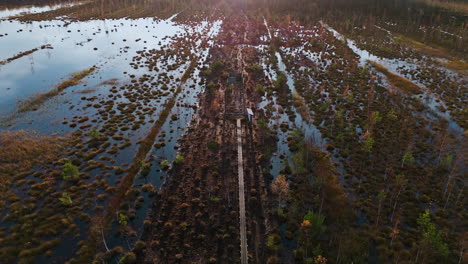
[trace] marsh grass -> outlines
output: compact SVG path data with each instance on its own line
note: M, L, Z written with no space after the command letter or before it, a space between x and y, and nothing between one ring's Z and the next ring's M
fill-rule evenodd
M420 89L417 85L410 81L400 76L394 74L388 71L388 69L374 61L369 61L370 64L378 71L385 75L390 83L393 85L406 92L414 94L418 94L421 93Z
M293 96L294 100L294 104L299 110L304 120L308 122L306 123L310 123L312 119L310 113L310 111L305 103L303 98L296 92L295 92Z
M0 65L4 65L22 57L29 55L39 50L44 49L52 49L52 46L49 44L45 45L44 45L38 48L36 48L23 52L20 53L12 57L5 60L0 61Z
M61 149L62 142L65 138L48 136L42 136L34 132L21 130L19 131L8 131L0 132L0 159L2 163L0 167L0 172L14 172L20 170L27 170L31 168L36 161L49 159L55 157L59 149Z
M22 113L37 109L39 107L46 101L51 98L57 95L69 87L74 86L81 83L82 79L94 72L97 68L93 66L91 68L75 73L68 79L57 85L57 87L47 92L38 94L30 98L20 102L17 109L17 112Z
M71 86L73 86L79 84L83 78L94 72L97 69L94 66L90 68L73 74L71 78L64 81L57 86L57 90L62 91L67 88Z
M450 55L450 52L446 49L441 47L437 47L429 46L423 43L402 35L398 35L396 38L396 41L402 44L406 44L418 51L429 56L442 58L447 60L447 62L441 64L446 67L453 70L460 71L468 71L468 63L454 58Z
M401 44L405 44L409 45L415 49L419 51L432 56L443 57L447 57L448 55L448 51L442 48L437 48L429 46L423 43L406 36L404 36L400 34L396 36L396 41Z

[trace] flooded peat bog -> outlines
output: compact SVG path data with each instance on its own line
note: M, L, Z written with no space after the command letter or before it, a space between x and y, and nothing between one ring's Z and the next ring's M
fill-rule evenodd
M0 0L0 263L120 263L259 263L319 263L465 263L467 259L466 161L468 117L468 4L461 0L288 0L126 0L24 0Z

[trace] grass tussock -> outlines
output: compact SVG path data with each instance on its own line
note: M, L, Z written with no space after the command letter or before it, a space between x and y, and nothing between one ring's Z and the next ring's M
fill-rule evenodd
M33 110L35 110L40 106L47 100L57 95L63 91L67 88L79 84L82 80L84 78L92 73L97 69L93 66L91 68L75 73L68 79L57 85L57 87L47 92L38 94L30 98L20 102L17 111L21 113Z
M393 85L406 92L414 94L418 94L421 93L419 86L418 86L412 82L400 76L394 74L388 71L388 69L374 61L369 61L369 62L376 70L380 72L386 76L388 81Z

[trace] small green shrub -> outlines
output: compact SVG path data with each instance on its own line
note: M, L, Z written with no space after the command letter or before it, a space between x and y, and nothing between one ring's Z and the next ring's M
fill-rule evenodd
M207 145L209 150L215 151L219 149L219 144L215 141L210 141Z
M220 61L216 61L211 65L210 69L211 67L211 72L217 73L224 69L225 64L223 63L225 62Z
M141 160L140 163L140 168L143 170L150 167L151 164L143 160Z
M269 249L273 251L278 251L280 248L281 250L281 239L279 235L277 234L273 234L269 236L268 236L266 244Z
M183 156L178 154L175 159L174 162L175 164L180 165L178 164L183 164L185 160L185 158Z
M212 95L215 93L216 85L215 83L211 82L207 85L208 92L211 96Z
M64 180L75 180L79 178L79 171L78 167L74 165L71 161L66 161L64 165L64 166L62 174Z
M374 138L370 136L368 137L364 140L363 150L365 150L365 151L370 153L371 151L372 153L372 149L374 144Z
M118 219L119 225L123 226L127 226L128 224L127 216L125 214L119 213L118 215Z
M405 165L412 165L415 161L415 159L412 153L410 152L406 152L402 158L402 166Z
M220 202L222 200L218 197L214 196L210 198L210 201L216 203Z
M253 65L247 67L246 70L250 72L252 72L258 74L262 72L263 71L263 67L261 65L257 64L253 64Z
M257 92L260 94L264 94L264 89L262 85L258 84L257 83L256 88Z
M70 205L72 204L72 200L70 195L68 193L64 192L63 194L62 192L62 197L59 198L59 201L63 203L62 204L66 205Z
M168 160L164 160L160 162L160 165L165 169L169 168L169 164Z
M100 135L99 131L95 128L92 129L86 134L90 137L94 139L96 139L100 137Z

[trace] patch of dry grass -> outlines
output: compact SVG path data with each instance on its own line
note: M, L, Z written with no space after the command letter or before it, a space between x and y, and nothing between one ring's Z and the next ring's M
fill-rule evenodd
M388 71L388 69L374 61L369 61L369 62L376 70L380 72L386 76L388 81L393 85L406 92L414 94L418 94L421 93L419 86L418 86L412 82L400 76L394 74Z
M450 61L449 61L444 65L448 68L458 71L468 71L468 63L463 61L457 60L452 60Z
M2 164L0 166L0 173L24 170L28 170L38 161L43 161L53 157L55 157L63 142L64 138L60 137L42 136L34 132L21 130L19 131L8 131L0 132L0 160L2 160Z
M38 109L37 108L41 105L48 99L57 95L67 88L81 83L82 79L95 71L96 67L92 66L94 67L75 73L68 79L57 85L57 87L47 92L38 94L30 98L20 102L17 111L20 113Z
M401 35L397 35L396 40L398 42L402 44L407 44L416 50L425 54L432 56L441 57L445 58L449 57L449 53L446 49L442 48L439 48L431 47L421 42L415 40L406 36Z
M4 194L9 191L9 187L13 180L13 176L26 172L35 166L56 159L61 151L66 145L66 139L62 137L44 136L38 134L34 132L21 130L22 131L8 131L0 132L0 198Z

